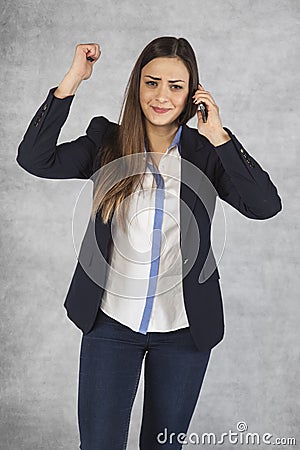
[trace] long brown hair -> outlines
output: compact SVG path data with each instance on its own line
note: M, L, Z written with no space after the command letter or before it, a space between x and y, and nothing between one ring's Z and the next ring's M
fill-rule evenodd
M193 49L187 40L183 38L164 36L155 39L148 44L141 53L136 62L129 78L126 88L118 123L115 130L107 137L98 155L101 169L97 175L94 186L92 213L93 221L101 209L102 223L107 223L115 211L118 224L126 231L126 210L122 205L124 199L135 191L139 183L142 185L148 158L133 157L123 158L121 164L109 164L120 157L139 154L143 156L145 144L147 149L147 136L144 118L140 104L139 94L141 73L142 68L153 59L159 57L181 58L189 72L189 93L187 102L183 111L177 120L179 125L187 123L196 113L197 107L192 101L192 95L198 87L198 70L197 63Z

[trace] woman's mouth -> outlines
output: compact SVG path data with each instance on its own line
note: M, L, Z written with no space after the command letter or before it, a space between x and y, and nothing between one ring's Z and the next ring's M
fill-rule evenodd
M166 109L167 108L162 108L154 107L152 106L153 109L156 113L161 114L168 113L166 112L170 111L170 108Z

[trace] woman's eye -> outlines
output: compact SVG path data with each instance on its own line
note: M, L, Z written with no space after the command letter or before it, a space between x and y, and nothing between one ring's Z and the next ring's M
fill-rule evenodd
M147 85L152 87L157 86L157 82L153 81L147 81L145 82L146 84ZM179 90L183 88L182 86L178 85L171 85L171 87L170 85L171 89L175 90Z

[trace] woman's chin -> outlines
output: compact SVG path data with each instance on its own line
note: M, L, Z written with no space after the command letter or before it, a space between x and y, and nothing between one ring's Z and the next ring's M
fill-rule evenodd
M156 117L158 116L152 117L145 117L146 121L151 125L154 126L169 126L176 122L177 117L163 117L163 115L160 117Z

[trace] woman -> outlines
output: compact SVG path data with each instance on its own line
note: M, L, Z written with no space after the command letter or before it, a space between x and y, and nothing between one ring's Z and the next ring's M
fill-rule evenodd
M129 79L118 125L101 116L92 118L85 135L73 141L57 145L60 130L66 120L76 91L82 81L89 79L101 53L98 43L77 45L71 67L59 85L52 89L32 120L18 150L17 161L25 170L41 178L92 178L94 183L93 207L90 221L81 248L79 259L64 303L68 316L83 332L80 357L78 409L81 450L117 450L126 449L131 412L139 381L142 364L145 356L144 401L139 445L142 450L179 449L188 442L186 434L198 399L212 349L224 336L223 310L218 271L210 244L210 227L217 195L246 216L253 219L266 219L275 215L281 210L281 200L269 176L249 154L229 129L222 126L218 108L211 94L199 84L197 62L191 45L184 38L160 37L149 43L138 58ZM196 113L198 121L197 130L185 125ZM206 107L207 121L197 109L200 103Z

